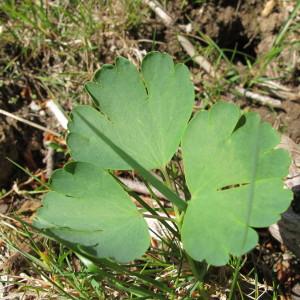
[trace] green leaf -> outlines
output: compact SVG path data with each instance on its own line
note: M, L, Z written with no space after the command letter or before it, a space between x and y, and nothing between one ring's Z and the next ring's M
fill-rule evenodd
M258 236L252 227L265 227L277 221L281 213L289 206L291 199L291 192L284 189L282 179L287 175L290 162L288 153L280 149L274 149L280 140L278 135L269 124L262 122L257 114L249 112L242 116L237 106L219 102L209 111L202 111L196 115L190 123L183 139L183 159L187 184L192 196L185 215L182 230L182 239L184 247L192 258L196 260L206 260L209 264L222 265L228 261L230 254L238 256L244 254L256 245Z
M100 168L88 163L79 162L67 164L64 169L57 170L53 175L51 183L51 187L52 191L47 194L43 200L43 206L39 209L37 218L34 224L37 227L46 230L50 235L75 245L80 245L87 253L100 258L111 258L121 262L127 262L141 256L148 248L150 239L147 226L145 221L127 194L118 183L114 180L110 174Z
M68 145L75 160L87 162L108 169L129 169L133 168L108 146L77 114L80 114L112 141L147 169L159 168L165 165L176 151L188 122L192 111L194 92L188 69L182 64L175 65L169 55L154 52L147 55L142 62L141 74L130 61L121 57L117 59L115 65L105 65L96 73L93 81L86 84L86 89L92 97L97 109L87 106L79 106L74 109L69 127Z

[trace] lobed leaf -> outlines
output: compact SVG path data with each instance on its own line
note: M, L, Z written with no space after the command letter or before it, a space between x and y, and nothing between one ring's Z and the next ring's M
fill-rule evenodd
M248 251L256 245L258 237L252 227L265 227L277 221L281 214L290 204L291 192L283 188L282 178L287 175L290 162L289 154L281 149L274 149L279 143L279 137L269 124L262 122L257 114L249 112L242 116L237 106L219 101L210 111L202 111L197 114L190 123L183 139L183 159L187 184L192 196L187 209L182 228L182 238L183 244L189 255L196 260L206 260L209 264L222 265L228 261L230 254L239 256Z
M51 183L51 191L43 198L43 207L39 209L37 217L34 224L37 228L43 229L50 235L74 245L79 245L87 252L94 256L101 258L112 258L120 262L127 262L143 255L149 245L150 239L147 226L145 221L127 194L118 183L114 180L110 174L100 168L88 163L77 162L68 164L62 169L57 170L53 175Z
M78 115L80 114L112 141L147 169L159 168L167 164L177 149L192 111L194 96L194 90L188 70L183 64L174 65L171 57L166 54L153 52L144 57L140 74L132 63L126 59L121 57L117 59L115 65L105 65L96 73L93 81L86 84L86 89L92 97L97 109L87 106L77 106L72 113L73 119L69 126L68 145L75 160L87 162L108 169L133 169L130 165L116 154Z

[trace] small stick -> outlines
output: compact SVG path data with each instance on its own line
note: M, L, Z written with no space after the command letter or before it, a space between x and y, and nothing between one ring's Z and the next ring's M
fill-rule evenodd
M56 136L58 137L62 136L60 134L54 131L43 126L27 120L21 117L15 115L4 110L0 109L0 114L4 115L11 118L28 125L38 129L42 131L47 132Z
M239 87L235 87L235 91L240 94L241 94L246 97L254 100L259 102L264 105L268 105L274 107L281 107L281 101L276 99L271 98L271 97L258 94L252 92L245 89L246 88Z
M267 81L263 82L260 82L256 84L259 86L265 87L269 89L271 93L275 94L277 97L282 99L285 100L295 101L300 100L300 89L292 89L284 86L276 82L272 81Z
M194 47L190 41L185 37L181 35L178 35L178 40L181 45L183 48L192 59L212 77L217 77L217 75L212 66L206 58L198 54L197 53Z
M173 20L160 6L157 2L149 0L144 0L144 3L148 5L163 22L167 27L168 27L173 24L174 21Z
M52 100L48 100L46 103L47 108L51 111L62 128L67 129L68 120L64 113L63 112L56 103Z
M44 160L43 160L46 164L46 178L50 178L53 172L54 164L54 149L45 143L44 144L47 149L47 151Z

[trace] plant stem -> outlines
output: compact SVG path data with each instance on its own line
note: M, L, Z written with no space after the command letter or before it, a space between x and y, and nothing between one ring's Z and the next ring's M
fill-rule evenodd
M166 166L164 166L161 170L162 173L165 180L166 185L170 188L168 189L174 190L174 188L169 176ZM181 227L181 223L182 217L180 212L176 205L173 206L174 210L176 219L176 221L179 227Z
M208 269L208 265L205 261L199 262L194 260L184 251L185 255L190 266L192 272L195 278L201 283L202 283ZM181 231L181 229L183 218L185 211L181 212L180 212L176 206L174 206L174 210L178 227L179 231ZM174 188L167 171L166 167L165 167L161 169L161 171L165 180L166 185L172 190Z
M204 278L208 270L208 265L205 261L199 262L198 262L194 260L186 253L186 257L189 264L191 268L191 270L195 278L201 283L204 281Z
M228 299L228 300L232 300L233 298L233 296L237 282L240 269L241 269L241 256L238 260L233 277L233 281L231 285L230 293Z

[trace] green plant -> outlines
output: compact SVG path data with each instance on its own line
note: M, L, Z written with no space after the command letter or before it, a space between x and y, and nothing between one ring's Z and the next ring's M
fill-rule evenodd
M105 258L125 262L141 257L149 245L149 236L146 223L141 214L134 206L126 191L114 176L113 170L135 170L146 183L156 188L169 199L177 218L161 218L157 210L149 207L136 195L132 194L143 206L142 213L146 210L173 234L175 239L182 242L184 252L195 274L198 268L197 261L205 260L208 264L219 265L227 264L230 255L241 256L257 244L257 235L253 228L267 226L275 222L290 203L290 191L283 189L282 179L287 173L290 161L288 154L283 150L275 148L279 141L279 136L269 124L262 122L257 114L251 112L243 114L237 106L222 102L217 103L208 111L200 111L188 123L192 110L194 94L187 68L181 64L175 65L167 54L153 52L144 57L140 74L131 62L123 58L118 58L115 65L106 65L96 73L93 82L87 83L86 88L94 102L94 107L80 106L74 109L69 127L68 145L74 161L54 173L50 185L51 191L45 196L34 225L43 230L46 234L63 242L80 254L95 260ZM167 165L176 151L181 141L186 183L182 183L182 190L189 190L192 199L181 199L177 193L178 183L173 180ZM148 171L152 169L160 169L167 184L164 184Z

